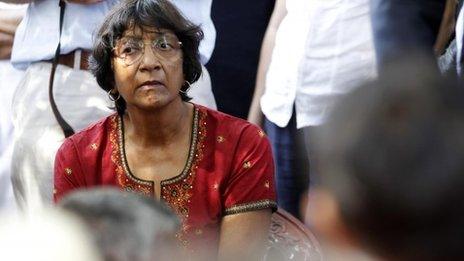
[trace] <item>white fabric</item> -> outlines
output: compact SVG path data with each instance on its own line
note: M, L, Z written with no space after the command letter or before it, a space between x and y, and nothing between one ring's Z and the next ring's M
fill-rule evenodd
M271 63L267 74L265 92L261 100L261 107L264 114L270 121L281 127L286 127L291 117L294 104L296 111L297 128L322 124L338 96L347 92L362 81L376 76L375 58L369 11L369 0L287 0L287 14L281 23L277 32Z
M459 75L463 75L463 70L462 66L463 66L462 62L464 62L464 61L460 61L461 56L463 51L463 46L464 26L464 8L461 8L456 24L456 34L457 54L457 70Z
M17 30L13 49L12 62L17 68L24 69L32 62L51 59L54 55L55 50L58 43L59 31L59 13L58 0L36 0L29 4L26 15L20 24ZM96 4L86 5L69 3L66 6L61 43L61 53L65 54L77 49L91 49L93 36L107 13L120 0L105 0ZM200 45L200 54L202 63L206 64L210 57L214 48L216 33L210 16L212 0L171 0L181 11L184 15L194 23L201 25L205 35L204 39Z
M48 94L48 86L51 64L43 62L32 64L28 69L25 76L15 92L13 102L13 120L15 128L15 142L12 165L12 177L15 195L19 205L28 210L35 210L52 201L53 183L53 165L56 152L64 139L63 133L55 118L51 109ZM54 95L56 103L62 115L75 131L81 130L92 123L111 113L109 107L111 105L106 93L96 84L93 75L86 71L80 70L74 70L69 67L58 65L55 76Z
M38 61L51 59L53 56L58 43L59 31L59 16L60 12L58 0L40 0L31 2L28 7L26 15L18 27L15 35L15 39L11 61L18 68L25 69L30 63ZM102 22L105 16L111 8L119 0L106 0L99 3L90 5L76 4L71 3L66 5L61 42L61 53L65 54L79 48L86 49L91 49L92 45L92 37L95 31Z
M206 64L209 60L213 52L215 46L216 32L213 22L211 18L211 12L212 0L171 0L179 9L184 15L187 18L195 24L200 25L204 33L204 38L200 44L199 49L200 57L202 64Z
M215 110L217 109L217 105L212 91L212 86L210 76L208 71L206 67L202 66L202 74L198 81L192 84L188 92L188 96L192 97L192 102L202 105Z
M13 68L9 61L2 60L4 61L0 61L0 89L1 93L0 98L0 214L11 212L15 212L17 208L15 202L12 189L10 168L13 148L13 130L11 104L13 94L17 86L24 74L24 71L17 70Z
M86 225L79 217L69 212L51 208L39 212L29 213L26 215L14 215L0 216L0 244L1 246L0 259L6 261L23 261L27 260L42 261L102 261L102 254Z
M13 146L13 127L11 113L11 101L16 87L23 76L25 72L14 69L9 60L0 60L0 134L0 215L15 213L17 209L13 194L13 191L11 181L11 173L10 169ZM20 5L0 3L0 9L4 11L8 10L8 13L4 12L5 18L17 17L24 14L26 10L26 5Z

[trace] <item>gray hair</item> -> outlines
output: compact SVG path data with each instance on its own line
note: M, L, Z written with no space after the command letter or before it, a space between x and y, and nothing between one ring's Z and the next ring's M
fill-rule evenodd
M153 260L153 256L160 246L167 243L172 236L172 239L179 226L179 222L174 215L163 205L153 199L136 194L122 191L112 188L101 188L75 191L64 198L60 203L61 207L75 214L79 217L89 226L97 245L101 251L106 260L125 260L138 261Z

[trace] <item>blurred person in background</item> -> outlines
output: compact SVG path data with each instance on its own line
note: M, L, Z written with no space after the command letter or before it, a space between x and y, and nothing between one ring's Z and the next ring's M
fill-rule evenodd
M375 44L378 63L380 71L388 70L387 67L391 64L395 65L397 60L402 60L408 57L413 57L417 55L428 57L431 61L435 61L435 56L439 57L438 63L438 67L443 74L453 77L462 76L462 67L463 59L462 54L464 21L462 8L463 0L432 0L428 1L408 0L371 0L373 30L375 38Z
M163 260L179 260L175 235L180 224L175 215L165 207L151 198L129 192L125 192L112 188L95 188L86 190L79 190L69 194L60 202L60 207L74 214L84 222L93 236L96 246L100 251L105 260L118 261L140 261Z
M103 260L86 227L79 219L74 216L59 210L46 208L36 212L32 215L7 215L0 217L0 260L31 261L31 260L42 261L99 261Z
M88 59L92 46L92 37L108 11L121 0L45 0L39 1L17 0L0 0L4 2L17 3L28 3L26 14L16 33L11 60L16 68L26 70L25 75L15 92L13 100L14 144L11 172L15 195L19 205L26 210L36 209L52 202L53 180L52 176L54 157L64 138L86 127L91 123L110 114L108 94L101 90L92 75L88 70ZM210 17L211 0L172 0L185 15L204 29L205 37L200 46L200 59L203 64L207 62L214 48L215 30ZM190 93L196 102L212 108L216 107L207 70L203 69L203 75Z
M188 252L193 251L200 260L229 259L258 259L264 249L270 224L272 210L275 210L274 169L271 149L267 138L261 129L245 121L191 102L188 93L191 84L198 80L201 74L201 66L198 47L203 34L200 28L182 16L168 0L132 0L123 2L112 10L98 31L92 56L91 68L101 88L107 92L115 102L115 113L65 140L55 156L54 196L57 201L74 189L106 185L140 193L165 202L181 219L182 227L178 234L178 239ZM213 251L205 251L205 245Z
M416 63L397 64L395 70L387 72L377 81L367 84L346 97L335 110L327 124L316 133L317 140L315 149L318 154L318 169L321 179L319 186L310 192L308 214L310 224L319 234L331 251L326 251L326 257L331 261L330 254L336 254L332 260L359 260L368 257L379 260L463 260L462 236L464 232L464 142L462 135L464 131L464 90L453 81L438 76L429 58L416 60L412 59ZM348 253L355 254L352 259Z
M380 73L387 69L390 64L396 65L397 60L401 60L418 55L428 57L431 61L435 61L434 47L436 43L447 1L443 0L370 0L372 24L378 67Z
M464 74L464 7L463 9L464 4L464 0L459 0L459 2L457 8L456 7L457 13L457 17L455 34L456 36L457 54L457 58L456 60L457 64L457 68L458 74L461 80L461 84L463 84Z
M210 72L214 95L216 99L219 112L220 111L240 118L247 119L248 112L253 94L262 40L275 4L275 0L261 0L257 1L241 0L214 0L211 10L211 16L217 31L217 36L214 51L210 60L206 66Z
M22 71L14 69L10 62L11 51L13 43L15 31L25 12L25 6L0 3L0 90L2 94L0 96L0 214L16 211L17 207L15 203L11 179L11 161L13 149L13 140L12 103L13 94L16 88L24 74Z
M88 65L87 60L91 44L92 33L116 0L72 0L67 3L55 0L44 0L42 1L8 1L28 3L26 13L16 32L11 61L15 68L25 70L25 75L16 89L12 103L12 114L14 126L14 146L11 164L12 181L16 199L20 207L26 210L34 210L52 202L52 175L53 157L64 138L64 129L68 134L85 127L91 122L109 114L111 110L107 108L110 104L104 92L90 87L97 84L87 69ZM64 14L61 22L60 13ZM57 61L52 60L56 57Z
M331 109L338 99L363 81L376 77L375 56L372 38L368 0L277 0L274 10L263 41L254 95L248 118L250 122L263 126L271 141L276 164L276 183L279 206L286 210L296 217L300 217L300 197L308 187L310 174L312 182L317 182L317 174L311 166L312 156L312 130L323 123Z
M438 67L441 73L445 75L453 76L457 76L457 57L456 30L456 23L458 12L458 0L447 0L446 3L445 9L435 45L434 46L434 50L435 54L438 58Z

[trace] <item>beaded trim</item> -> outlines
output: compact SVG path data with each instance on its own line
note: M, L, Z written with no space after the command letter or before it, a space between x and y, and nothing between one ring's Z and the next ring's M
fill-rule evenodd
M110 124L109 137L112 148L111 157L112 162L115 164L115 171L117 176L118 182L121 186L124 186L124 171L120 163L120 159L119 148L117 140L118 131L117 133L118 126L117 115L112 115L110 119Z
M182 221L182 229L176 235L177 239L181 242L184 247L188 249L189 245L188 234L191 228L187 221L189 217L189 206L191 195L192 197L191 190L192 190L196 172L199 164L203 157L204 140L206 136L206 115L207 114L195 107L194 123L192 130L192 146L189 155L189 160L186 169L180 176L167 180L161 182L161 192L162 198L172 209Z
M194 159L195 154L195 150L198 140L198 119L199 117L198 108L195 107L193 121L192 134L191 141L188 158L185 166L183 170L180 175L174 177L166 180L161 181L161 186L175 183L183 179L189 174L192 163Z
M274 210L278 207L277 206L276 202L271 200L265 199L266 200L262 200L250 203L241 204L235 205L231 207L224 210L224 216L234 214L263 209L270 208Z
M119 141L121 136L120 129L120 117L117 115L112 115L110 119L110 124L109 137L112 148L111 153L111 159L115 166L115 171L117 178L118 183L124 190L129 191L134 191L145 195L150 197L154 195L154 189L153 182L148 184L132 183L134 180L129 177L124 169L124 162L122 159L124 155L121 151L121 146Z

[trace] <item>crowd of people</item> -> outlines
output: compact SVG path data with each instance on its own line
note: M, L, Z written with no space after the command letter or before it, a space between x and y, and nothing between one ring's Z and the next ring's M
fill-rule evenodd
M273 11L265 29L241 34L240 21L234 28L234 37L262 37L260 57L240 57L219 39L225 33L214 18L222 0L0 0L0 87L2 94L0 123L0 244L6 247L1 259L10 260L258 260L277 258L268 252L270 229L275 211L287 212L319 241L323 260L447 260L464 258L460 245L464 224L464 145L461 136L464 131L464 13L463 0L275 0ZM226 91L254 76L254 88L237 87L238 95L222 95ZM230 52L237 64L233 67L217 59L207 64L214 51L224 58ZM212 91L221 89L220 76L243 75L243 79L227 80L220 96ZM227 104L237 104L230 115L220 111ZM237 72L221 73L221 68L237 68ZM265 20L264 11L255 16Z

